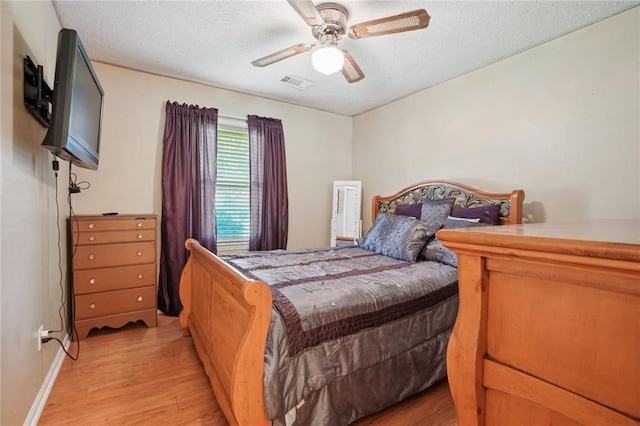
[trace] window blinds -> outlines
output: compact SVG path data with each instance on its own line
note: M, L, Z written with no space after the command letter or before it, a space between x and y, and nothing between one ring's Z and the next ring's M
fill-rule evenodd
M249 208L250 196L249 145L248 132L218 128L217 141L217 178L216 201L217 237L219 242L249 241L249 234L250 213Z

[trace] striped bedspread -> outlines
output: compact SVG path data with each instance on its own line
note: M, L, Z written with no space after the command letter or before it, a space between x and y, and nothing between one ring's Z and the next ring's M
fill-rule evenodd
M265 356L265 393L268 415L277 424L314 424L318 416L333 424L346 424L371 411L371 407L356 409L339 406L344 398L333 387L346 388L351 393L360 386L365 393L370 393L371 386L389 387L388 397L382 389L376 404L382 407L397 401L400 395L414 393L444 375L443 353L457 313L457 269L442 264L428 261L412 263L373 253L355 246L290 251L250 252L222 258L248 276L266 282L272 290L274 307ZM417 350L437 353L436 359L422 367L433 370L429 377L416 372L400 386L387 386L398 377L394 369L418 368L409 354ZM375 378L362 379L356 376L368 371L375 372ZM438 341L434 346L424 343Z

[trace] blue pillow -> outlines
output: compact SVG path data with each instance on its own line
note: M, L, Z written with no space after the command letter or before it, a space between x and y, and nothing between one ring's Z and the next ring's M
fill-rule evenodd
M374 251L378 254L389 256L401 260L414 262L425 245L427 241L433 237L435 233L442 226L439 224L429 223L407 216L379 213L373 226L359 243L362 248Z
M430 200L424 200L422 204L421 211L420 220L432 223L437 223L442 225L450 213L455 202L455 198L444 198L446 199Z
M420 259L435 261L457 268L457 255L452 251L446 247L444 247L441 241L435 238L429 242L419 254ZM488 224L463 220L445 219L442 229L456 229L472 227L492 226Z
M452 266L457 268L457 255L452 251L446 247L444 247L441 241L437 239L432 239L434 240L430 241L421 253L421 257L425 260L432 261L436 261L447 265Z

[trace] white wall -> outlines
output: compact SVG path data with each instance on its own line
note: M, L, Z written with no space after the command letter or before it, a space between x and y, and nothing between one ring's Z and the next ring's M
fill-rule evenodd
M161 213L161 171L162 143L165 121L165 104L167 100L217 108L222 115L245 117L250 114L282 119L285 134L289 195L289 248L327 246L329 241L332 181L351 178L351 152L352 118L342 116L195 83L143 73L100 63L93 64L105 92L105 107L99 170L95 171L74 169L81 180L91 181L91 189L73 196L75 213L99 213L109 211L125 213ZM336 156L337 151L345 154Z
M560 221L595 218L640 218L640 164L639 107L640 97L639 46L640 7L629 11L476 71L449 81L354 118L353 157L354 178L363 180L365 229L371 223L369 199L376 193L387 195L420 180L442 178L466 183L490 191L507 191L520 187L526 191L525 213L531 221Z
M57 243L55 196L55 181L48 152L40 147L46 131L26 110L23 104L23 56L28 55L38 64L43 65L47 82L53 83L59 23L51 2L4 2L0 3L0 118L1 239L0 326L0 379L0 425L18 425L25 421L49 371L59 347L55 341L46 344L41 352L37 351L37 331L40 324L51 330L61 327L58 312L61 303L62 293ZM63 189L58 200L61 204L62 254L62 268L66 269L64 228L66 212ZM65 189L68 177L63 171L60 175L61 187ZM55 333L61 339L63 333Z

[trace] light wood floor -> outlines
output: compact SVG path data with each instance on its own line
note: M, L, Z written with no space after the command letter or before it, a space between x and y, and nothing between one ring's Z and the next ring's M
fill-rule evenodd
M158 315L158 327L148 328L141 324L132 324L121 329L92 331L89 337L80 343L80 358L75 362L66 357L41 417L39 425L201 425L224 426L228 424L220 410L190 338L183 337L177 318ZM361 419L355 426L376 425L412 426L417 425L456 425L455 413L447 382L443 381L418 395L377 414ZM75 354L77 344L71 343L70 353Z

